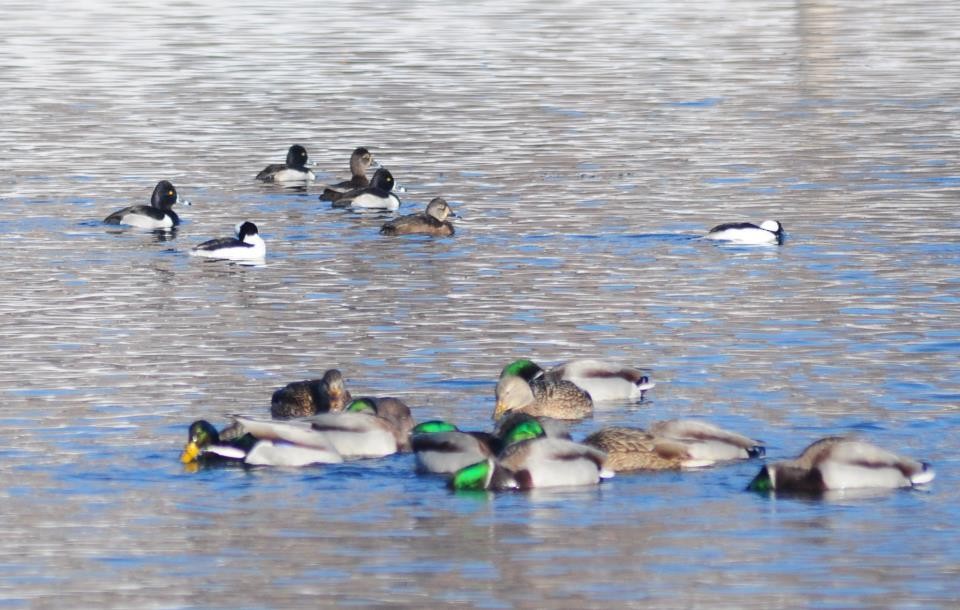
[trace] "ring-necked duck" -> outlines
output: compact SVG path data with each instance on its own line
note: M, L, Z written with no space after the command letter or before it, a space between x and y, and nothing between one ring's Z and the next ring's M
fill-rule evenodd
M306 167L308 156L306 149L302 145L294 144L289 148L286 158L286 162L282 164L271 164L257 174L256 179L266 182L280 182L284 183L313 181L315 177L314 172Z
M371 183L366 176L366 170L375 164L374 159L372 154L365 147L358 147L352 152L350 160L350 168L352 177L348 180L328 186L319 197L321 201L333 201L340 195L348 191L367 187Z
M333 202L333 207L342 208L350 207L370 209L379 209L393 211L399 208L400 202L399 198L391 192L394 185L394 178L387 168L380 167L375 173L369 186L362 189L356 189L338 196Z
M742 222L738 223L726 223L713 227L704 237L708 239L748 245L771 244L782 244L784 236L782 224L775 220L765 220L759 226L751 223Z
M437 236L453 236L455 227L446 218L451 217L457 217L444 199L440 197L436 197L429 202L425 211L400 217L385 223L379 233L386 235L422 234Z
M178 225L180 221L179 217L171 208L176 204L191 205L189 201L181 200L174 185L165 179L157 183L151 198L151 205L137 205L124 208L109 215L104 221L107 224L117 225L121 224L148 229L168 229Z
M216 238L199 244L192 249L190 254L194 256L232 260L259 260L265 258L265 242L260 236L257 227L254 223L247 221L239 225L237 231L237 237Z

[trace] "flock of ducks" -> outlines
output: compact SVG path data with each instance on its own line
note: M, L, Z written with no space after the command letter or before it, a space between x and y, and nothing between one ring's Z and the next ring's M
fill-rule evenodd
M269 417L233 416L230 424L220 431L204 419L191 424L181 461L193 468L229 464L292 467L382 457L401 452L414 452L417 473L445 476L451 489L503 491L597 484L616 473L701 468L729 461L764 458L764 443L700 420L678 419L653 423L648 429L618 426L601 428L578 442L570 436L568 423L591 416L594 402L641 400L654 385L641 370L611 362L592 359L574 360L546 370L526 358L505 365L495 388L494 428L489 431L462 431L449 421L431 420L416 423L406 403L393 397L352 397L339 370L330 368L321 379L293 382L273 392ZM794 459L764 464L747 488L759 492L817 494L837 490L913 487L933 481L934 471L928 463L901 456L854 437L828 437L816 441Z
M332 207L390 211L399 209L401 201L394 192L395 179L387 168L379 166L368 149L359 146L351 153L350 164L351 178L324 188L318 199L331 202ZM190 205L189 201L181 199L172 183L163 179L155 186L150 205L133 205L114 212L104 219L105 224L130 226L145 229L167 231L179 225L181 219L173 209L174 205ZM240 261L261 261L265 258L266 246L257 226L251 220L237 224L235 236L213 239L194 246L190 253L195 256ZM455 231L450 219L458 217L442 197L435 197L427 205L425 211L396 218L385 223L379 231L388 236L417 234L445 237L454 235ZM747 245L782 244L785 234L782 226L777 220L766 220L758 225L744 222L722 224L714 227L703 236L707 239ZM289 149L284 163L270 164L255 176L258 181L286 186L302 185L316 180L316 175L308 165L308 153L302 145L294 144ZM371 168L376 168L372 178L368 179L365 173Z
M462 431L448 421L430 420L416 424L409 407L397 398L352 397L339 370L329 369L321 379L294 382L275 391L271 399L270 418L237 416L222 431L203 420L192 423L181 461L194 467L237 463L246 465L300 466L386 456L412 450L418 473L445 475L454 490L505 490L596 484L618 472L697 468L728 461L763 458L766 450L761 442L702 421L681 419L653 423L648 429L616 426L599 429L579 442L573 440L565 423L592 416L594 403L639 401L654 385L640 369L595 359L574 360L546 370L526 358L505 365L496 385L493 431ZM814 442L795 459L765 464L747 488L762 492L821 493L832 490L911 487L931 482L935 473L928 463L897 455L860 439L849 437L828 437ZM334 207L396 211L400 206L391 172L376 163L369 150L360 146L350 156L351 179L325 187L319 197ZM154 189L150 205L134 205L109 214L104 223L167 231L180 223L174 204L189 205L170 182L162 179ZM242 261L263 259L267 248L253 221L239 223L236 237L213 239L194 246L191 255ZM382 224L383 235L419 234L452 236L454 212L442 197L431 199L424 212L399 217ZM703 238L739 244L783 244L785 230L777 220L766 220L761 223L725 223L710 229ZM284 163L269 165L255 177L260 181L284 185L304 184L316 180L303 145L291 145ZM371 180L365 173L375 167Z

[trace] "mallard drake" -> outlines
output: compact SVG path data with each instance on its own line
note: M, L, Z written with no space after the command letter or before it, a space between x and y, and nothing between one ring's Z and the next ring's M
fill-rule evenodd
M366 176L367 169L374 165L374 159L372 153L364 147L357 147L352 153L350 159L350 163L351 179L335 184L330 185L324 189L323 193L318 198L323 201L333 201L335 197L342 195L346 191L365 188L369 185L369 180Z
M317 379L294 382L290 383L274 392L271 402L271 416L278 419L285 419L311 416L319 413L342 411L352 400L351 394L345 387L342 373L336 369L328 369L321 379Z
M542 379L544 384L556 383L562 380L571 382L588 393L594 402L631 400L643 398L645 391L656 386L644 372L636 368L609 361L594 359L575 359L546 370L529 359L519 359L508 364L501 372L501 378L509 375L520 376L530 382L536 395L537 380Z
M233 462L251 465L296 466L327 463L341 463L343 459L324 434L301 428L290 430L271 430L269 435L259 435L230 427L224 431L224 436L234 436L231 440L221 439L221 435L212 424L204 420L199 420L190 425L188 436L188 441L181 455L181 462L188 464L212 465Z
M446 200L440 197L436 197L429 202L424 212L406 215L384 223L380 230L381 234L391 236L413 234L422 234L442 237L454 235L454 226L447 218L456 217Z
M636 470L657 470L702 467L712 465L719 461L753 458L763 456L766 451L760 442L704 422L692 420L670 420L653 424L649 431L632 427L607 427L592 433L583 442L607 453L607 467L617 472Z
M517 425L504 440L505 447L496 458L488 458L459 470L450 481L450 486L455 490L485 490L527 489L566 486L593 485L614 474L604 468L605 454L595 448L564 439L547 437L535 419L531 419Z
M593 411L593 404L590 395L571 382L563 381L542 384L535 382L531 384L521 377L508 375L501 378L495 388L496 404L493 418L498 419L510 411L520 411L531 415L552 417L558 419L580 419L590 416Z
M815 494L837 490L910 487L930 482L935 478L935 472L930 464L898 455L858 438L837 436L821 439L811 444L795 459L766 464L748 486L749 490L761 492L781 491L790 493Z
M324 433L332 445L345 459L381 457L409 449L409 436L413 423L409 408L400 400L393 398L364 398L355 399L341 412L322 413L309 417L285 421L238 417L237 421L242 425L243 429L257 437L270 438L277 427L290 426Z
M464 467L494 455L499 446L499 440L493 434L482 432L462 432L454 425L445 421L433 420L418 424L412 429L411 444L416 460L417 473L452 474Z

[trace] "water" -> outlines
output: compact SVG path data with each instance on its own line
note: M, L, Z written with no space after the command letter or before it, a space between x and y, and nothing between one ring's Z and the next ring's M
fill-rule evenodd
M488 2L481 6L210 2L87 2L56 6L7 1L1 26L0 231L4 240L0 329L3 446L0 450L0 597L3 607L105 607L472 606L487 608L598 607L954 607L959 597L958 493L960 302L956 149L960 59L956 3L715 2L695 7L681 4ZM504 363L524 355L547 364L586 355L650 366L658 385L645 403L610 406L574 429L579 437L604 424L642 425L668 417L698 416L766 441L770 458L791 457L819 435L854 432L937 465L938 478L929 490L810 501L758 497L741 491L759 466L740 464L699 472L620 476L598 488L491 497L450 495L439 480L415 477L410 455L320 468L185 472L177 460L190 421L238 412L264 414L274 388L339 366L353 392L401 396L421 419L448 418L469 429L488 426L495 377ZM260 185L251 178L295 142L305 144L324 181L343 179L351 149L367 145L405 187L403 214L442 194L462 216L454 239L382 238L376 230L387 216L333 211L315 195ZM170 179L194 204L173 236L109 229L98 222L116 208L145 201L159 179ZM268 244L267 265L253 268L189 259L191 245L228 233L243 218L257 222ZM790 235L781 248L730 248L691 239L719 221L780 219Z

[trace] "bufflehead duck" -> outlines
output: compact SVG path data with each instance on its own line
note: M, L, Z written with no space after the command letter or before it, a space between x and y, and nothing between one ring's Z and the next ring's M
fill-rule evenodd
M422 234L437 236L453 236L455 227L446 218L451 217L457 217L444 199L440 197L436 197L429 202L424 212L403 216L387 222L381 227L380 234L387 235Z
M266 182L274 182L281 183L314 181L315 177L314 172L306 167L308 157L306 149L302 145L294 144L289 148L285 164L271 164L257 174L256 179Z
M393 211L399 208L400 202L399 198L391 192L394 185L394 178L387 168L380 167L375 173L369 186L362 189L356 189L343 194L336 198L333 202L333 207L343 208L350 207Z
M124 208L109 215L104 221L107 224L117 225L121 224L148 229L167 229L177 226L180 222L179 216L171 209L177 203L189 206L190 202L179 198L176 188L167 179L158 182L152 194L150 206L144 205L137 205Z
M232 237L212 239L195 246L189 253L194 256L232 260L257 260L265 258L265 243L259 235L257 226L253 222L245 221L237 227L238 234L236 238Z
M895 454L863 440L851 437L828 437L819 440L808 446L797 458L765 465L748 486L749 490L763 492L779 491L806 494L820 494L828 491L873 488L892 488L910 487L927 483L934 479L935 473L930 464Z
M375 164L372 153L363 147L358 147L352 152L350 160L351 179L335 184L328 186L320 196L320 200L325 201L333 201L345 192L356 189L361 189L366 187L371 183L366 176L366 170Z
M713 227L704 237L708 239L748 245L761 244L779 244L783 242L784 234L782 225L777 220L765 220L759 226L751 223L726 223Z

